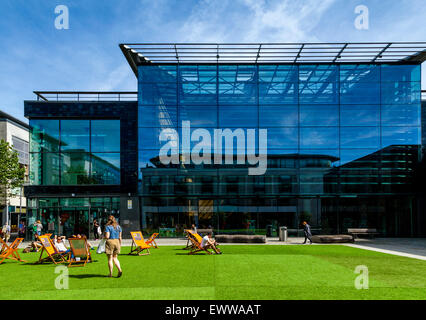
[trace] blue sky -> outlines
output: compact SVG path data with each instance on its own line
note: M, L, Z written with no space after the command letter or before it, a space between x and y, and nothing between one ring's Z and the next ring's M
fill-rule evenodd
M136 79L118 47L118 43L133 42L315 42L395 41L426 41L426 7L423 0L206 0L76 0L72 1L28 0L1 0L0 5L0 92L1 98L0 109L24 120L23 113L23 100L34 98L33 90L136 90ZM362 4L369 8L369 30L359 30L354 27L355 7ZM54 11L57 5L68 5L70 30L57 30L54 25L56 15ZM426 82L426 68L423 68L423 82Z

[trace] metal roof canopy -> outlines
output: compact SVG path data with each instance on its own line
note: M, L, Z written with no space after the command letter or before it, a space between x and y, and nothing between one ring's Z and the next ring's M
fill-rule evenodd
M134 72L137 73L137 65L150 63L157 64L216 64L245 63L249 64L258 63L300 64L305 63L401 63L405 62L420 63L426 60L426 42L355 42L351 43L131 43L119 45Z

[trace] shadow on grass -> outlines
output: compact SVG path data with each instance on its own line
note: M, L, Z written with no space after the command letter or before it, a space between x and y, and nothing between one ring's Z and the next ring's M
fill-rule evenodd
M69 275L70 278L82 279L93 278L108 278L108 276L107 275L93 274L81 274L79 275Z

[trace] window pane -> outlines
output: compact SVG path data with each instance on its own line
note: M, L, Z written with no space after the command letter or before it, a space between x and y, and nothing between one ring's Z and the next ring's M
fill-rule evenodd
M332 149L337 148L339 144L338 137L338 127L330 127L326 128L300 128L301 135L300 148L311 148Z
M294 65L258 65L259 73L259 82L297 82L298 78L298 67Z
M299 80L302 82L306 81L313 82L338 82L338 69L337 65L333 64L325 65L300 65L299 70Z
M416 81L414 82L420 81L421 77L420 69L421 69L420 64L415 65L382 65L382 81L393 81L391 82L398 81Z
M238 106L220 106L219 111L219 126L223 128L230 127L257 127L258 123L258 108L254 106L246 106L242 107Z
M360 64L358 65L340 65L340 81L345 82L343 81L358 82L380 82L380 66L376 65L370 65Z
M184 106L179 106L179 125L182 125L182 121L190 121L190 126L207 127L217 127L217 106L186 106L182 105Z
M353 164L357 166L361 165L362 159L363 158L371 155L377 152L377 150L375 149L342 149L340 153L340 158L341 158L340 162L342 166L349 163L354 162Z
M138 127L151 127L155 126L160 127L172 127L177 126L177 106L169 106L159 105L157 106L140 106L138 109Z
M382 104L411 104L420 103L421 96L420 82L383 82L382 85L381 95L382 97Z
M378 126L380 117L380 105L341 105L340 108L341 115L340 120L341 126Z
M91 152L120 152L120 120L91 120Z
M341 148L379 148L380 143L379 132L379 127L342 127L340 135L341 135Z
M34 185L59 185L59 153L31 153L30 156L30 174L29 172L30 183Z
M89 120L61 120L60 127L61 125L61 151L71 151L76 152L89 151Z
M140 105L177 105L177 83L139 83L138 94L138 100Z
M90 166L90 153L83 153L72 152L68 153L61 153L61 185L71 185L90 184L91 182L89 178Z
M407 127L409 128L399 127L394 128L392 127L382 127L382 148L386 147L390 145L401 145L412 144L414 145L421 144L420 133L420 127Z
M96 184L120 184L120 153L94 153L91 157L91 164L92 176L91 183Z
M380 103L380 82L374 82L370 83L366 82L341 82L340 87L341 87L340 92L341 92L340 99L341 104L376 104Z
M59 147L59 120L32 119L29 121L30 129L30 152L47 152L58 151Z
M138 82L150 82L154 83L159 82L176 82L177 67L172 65L155 66L146 66L138 66Z
M293 149L298 147L298 128L269 128L267 132L268 136L268 140L267 143L268 149ZM262 141L262 146L266 144Z
M420 126L421 122L421 110L420 105L414 104L416 105L382 105L382 111L381 118L383 126Z
M299 87L299 99L300 103L313 104L311 103L326 104L334 104L338 103L338 88L337 83L329 82L300 82Z
M283 105L281 106L260 106L259 109L260 127L278 127L293 126L297 126L298 122L298 105Z
M338 105L300 105L300 126L338 126Z
M298 104L298 98L297 83L272 82L270 83L259 83L259 105L269 105L292 104Z

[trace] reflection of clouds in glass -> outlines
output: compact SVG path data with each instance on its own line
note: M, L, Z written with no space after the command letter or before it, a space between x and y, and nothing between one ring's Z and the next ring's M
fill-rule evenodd
M341 127L341 147L349 147L360 148L358 147L378 148L380 140L379 139L379 128L375 127L370 128L368 127Z
M405 145L410 144L417 145L421 144L421 134L420 127L413 127L409 128L399 127L394 128L392 127L382 127L382 147L386 147L390 145Z
M340 165L343 165L347 163L351 162L369 155L378 151L375 149L342 149L340 153L341 158L340 163Z
M338 148L338 127L331 127L329 128L301 128L301 140L300 144L302 148Z

